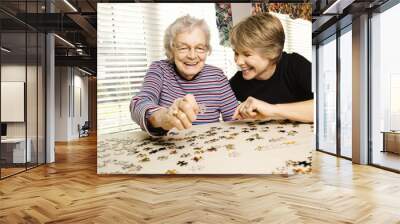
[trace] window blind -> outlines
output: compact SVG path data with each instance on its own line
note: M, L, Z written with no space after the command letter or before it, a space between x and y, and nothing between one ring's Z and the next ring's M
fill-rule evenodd
M270 13L279 18L283 26L285 33L285 42L284 51L291 53L295 52L301 55L307 59L311 62L312 58L312 36L311 38L312 31L312 27L311 22L303 19L291 19L287 14Z

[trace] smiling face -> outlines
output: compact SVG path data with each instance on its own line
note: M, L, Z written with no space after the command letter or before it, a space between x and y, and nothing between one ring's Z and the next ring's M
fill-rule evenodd
M245 80L257 79L258 80L266 80L270 78L273 74L277 65L270 60L261 56L258 52L248 49L242 50L244 51L239 51L235 50L235 63L239 66L242 71L242 75Z
M180 76L187 80L191 80L203 69L207 55L208 51L206 43L206 35L201 29L197 27L190 31L183 32L177 35L174 42L173 55L174 53L174 61Z

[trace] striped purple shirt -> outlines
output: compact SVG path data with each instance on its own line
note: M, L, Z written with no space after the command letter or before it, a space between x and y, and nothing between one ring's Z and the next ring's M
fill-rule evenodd
M238 104L237 100L231 88L228 80L221 69L210 65L205 65L199 74L192 80L186 80L179 76L175 70L174 65L165 60L161 60L152 63L149 68L145 76L141 91L131 100L130 108L132 119L139 124L142 129L152 135L157 135L156 133L149 131L150 126L147 120L152 113L163 107L169 107L178 97L183 97L187 94L193 94L198 104L203 104L206 108L205 112L197 114L197 118L193 123L193 125L218 122L221 114L224 121L230 121Z

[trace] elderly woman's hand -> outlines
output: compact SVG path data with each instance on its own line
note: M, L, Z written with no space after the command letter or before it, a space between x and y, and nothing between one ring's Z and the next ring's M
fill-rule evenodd
M153 114L150 118L150 122L152 126L157 128L160 127L165 130L169 130L175 127L179 130L187 129L191 127L193 121L195 121L199 112L199 107L193 95L187 94L185 97L176 99L172 105L168 108L164 108L157 111L153 113Z
M253 97L248 97L246 100L237 107L234 113L233 118L234 119L242 120L243 119L258 119L267 120L276 119L276 109L274 105L257 99Z

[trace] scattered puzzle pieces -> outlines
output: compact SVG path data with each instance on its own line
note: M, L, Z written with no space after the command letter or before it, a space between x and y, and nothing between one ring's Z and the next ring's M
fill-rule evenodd
M298 138L305 135L303 133L312 133L313 128L310 124L306 126L302 124L285 121L280 122L266 121L259 121L241 122L235 121L233 126L222 124L198 126L198 130L171 131L164 137L156 137L130 138L124 139L117 136L109 138L107 141L99 141L98 146L98 170L104 170L110 167L114 167L116 173L134 173L145 170L148 171L149 164L155 167L154 163L160 163L160 166L165 166L159 171L172 174L183 171L183 173L191 170L195 172L199 171L199 167L194 164L199 164L203 165L210 161L219 161L214 158L220 158L221 162L229 162L231 157L233 162L248 155L248 153L256 153L260 158L266 155L267 151L278 149L283 149L294 148L287 145L295 145L299 144ZM270 171L279 173L280 171L284 172L307 173L311 166L311 156L306 157L307 161L302 160L289 166L296 166L293 168L289 168L283 164L283 167ZM128 162L126 158L132 158ZM171 169L165 169L167 165ZM229 159L225 161L221 158Z

